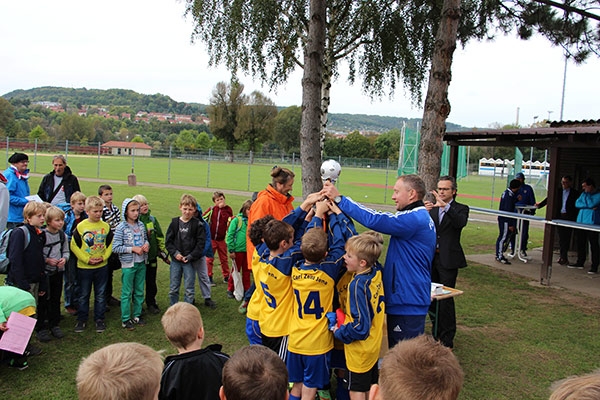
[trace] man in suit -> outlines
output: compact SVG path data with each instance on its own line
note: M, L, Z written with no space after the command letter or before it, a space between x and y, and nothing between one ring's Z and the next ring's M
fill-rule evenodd
M432 282L439 283L449 287L455 288L459 268L467 266L465 256L460 241L462 229L467 225L469 210L468 206L459 203L455 201L457 186L455 178L450 176L443 176L438 180L437 189L430 193L435 197L435 203L426 200L425 204L435 225L437 237L436 252L433 261L431 273ZM456 321L454 299L450 298L439 302L438 321L438 327L437 332L432 332L433 336L448 348L453 348L453 341L456 331ZM430 312L435 311L436 301L433 301L430 307Z
M571 221L576 221L578 213L578 208L574 205L580 193L573 187L573 181L571 176L566 175L561 178L561 189L557 190L555 200L555 209L552 216L554 218ZM561 265L569 265L568 254L570 246L573 229L568 227L559 226L558 229L560 256L558 262ZM542 208L546 206L547 202L547 198L541 202L536 204L537 208Z

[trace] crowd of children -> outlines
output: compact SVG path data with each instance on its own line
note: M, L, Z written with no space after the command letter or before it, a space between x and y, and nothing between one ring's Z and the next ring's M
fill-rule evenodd
M30 294L37 304L36 336L40 342L63 338L64 334L59 326L62 291L66 312L76 316L75 333L84 332L91 320L97 333L106 331L105 314L109 306L120 306L122 329L133 330L146 324L141 313L144 301L150 314L158 314L156 271L159 258L169 265L170 278L168 292L169 306L161 320L166 336L179 353L165 359L159 386L147 385L143 388L160 399L187 398L187 394L206 399L243 398L244 379L235 378L231 371L250 366L257 371L245 371L249 382L261 380L259 374L274 366L285 371L285 381L290 383L289 399L326 398L333 367L338 380L337 399L367 400L371 387L379 381L378 363L385 314L381 267L378 261L383 245L383 236L371 231L358 235L351 220L330 200L321 193L313 193L281 220L268 215L248 223L253 201L245 201L235 217L220 191L213 194L214 205L203 214L197 200L190 194L181 195L179 205L180 215L172 219L164 233L159 222L150 212L148 200L142 195L126 198L119 209L113 202L113 191L109 185L101 185L97 195L87 197L81 192L72 193L69 204L52 205L31 201L24 206L24 225L12 231L7 252L10 262L7 284ZM250 344L261 345L239 353L227 367L228 356L218 346L202 347L205 332L196 302L195 281L197 274L204 306L216 309L211 293L213 284L212 268L215 253L219 256L229 298L234 298L234 277L252 296L246 304L246 331ZM144 363L157 365L155 352L131 343L112 348L102 349L83 361L77 377L80 396L92 398L94 387L89 380L99 380L95 384L111 384L101 381L97 369L100 364L112 365L116 359L110 354L135 352ZM112 274L121 268L121 299L113 297ZM288 395L287 384L282 393L268 391L274 400ZM92 317L89 312L92 288L94 301ZM14 366L23 366L23 360L12 358ZM250 272L257 289L252 294ZM180 298L182 279L185 293ZM121 389L106 387L106 391Z
M101 333L106 329L105 314L111 305L121 309L121 327L130 331L146 324L142 316L144 300L149 314L160 314L157 299L157 262L159 258L169 265L170 271L169 301L172 306L179 301L179 288L183 277L185 289L183 301L194 304L195 300L194 285L197 274L205 305L213 309L217 307L211 296L211 282L207 267L207 258L212 258L212 248L219 249L219 240L211 241L210 224L201 219L202 211L194 196L187 194L182 195L179 207L181 216L173 218L165 234L157 218L151 215L147 198L141 194L123 200L120 211L113 201L113 192L110 185L100 185L97 195L87 197L78 191L71 195L69 204L61 203L56 206L36 201L29 201L23 208L23 224L11 230L6 251L9 262L6 284L29 292L35 298L37 314L36 335L40 343L63 338L64 334L59 325L61 318L61 300L64 292L64 308L68 314L76 316L75 333L85 332L91 318L96 332ZM228 216L225 220L223 243L228 239L232 261L238 261L246 290L250 284L249 271L245 262L245 236L247 224L246 214L251 202L246 202L236 217ZM113 272L121 268L121 294L119 299L113 297L112 284ZM222 192L216 192L214 198L216 208L227 208ZM90 316L90 299L93 293L93 315ZM228 231L232 219L235 227ZM228 259L226 250L223 261Z

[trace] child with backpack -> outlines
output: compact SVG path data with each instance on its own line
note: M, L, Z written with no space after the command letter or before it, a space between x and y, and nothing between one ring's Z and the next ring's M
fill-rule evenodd
M138 194L132 198L139 203L140 207L139 219L145 226L150 247L147 256L145 284L146 282L146 293L145 300L149 313L154 314L159 314L160 310L156 301L157 289L156 276L157 278L157 258L160 257L165 263L170 264L167 255L163 231L157 219L151 213L148 201L145 196Z
M223 277L223 282L229 284L230 277L229 270L229 266L227 254L226 236L228 223L229 219L233 216L233 212L230 206L226 204L225 196L223 192L219 191L215 191L212 197L214 205L205 211L202 217L210 226L211 243L214 254L218 253ZM206 259L207 263L208 275L211 283L214 287L213 270L214 256Z
M250 286L250 270L248 269L246 249L246 237L248 221L247 213L253 203L252 200L247 200L242 205L238 214L230 219L225 241L232 261L232 271L236 268L241 273L244 292L246 292ZM230 279L228 283L227 294L228 298L234 298L234 279Z
M7 284L31 292L37 302L38 295L38 291L44 293L46 288L44 276L45 264L43 253L43 249L45 242L45 234L41 229L44 224L45 218L45 206L41 203L30 201L23 208L24 224L22 227L14 228L11 232L8 243L7 252L7 257L11 264L8 269Z
M66 311L71 315L77 315L79 295L80 295L79 284L77 277L77 257L70 251L70 257L65 267L64 280L64 306ZM63 205L62 209L65 213L64 231L69 244L77 225L88 217L85 211L85 206L86 196L82 193L78 191L71 194L70 204L64 203L60 203L59 208Z
M47 342L51 340L51 335L60 340L65 335L59 327L60 315L60 305L64 271L70 256L70 252L68 242L65 234L62 229L64 225L64 212L59 208L55 206L51 206L46 212L45 243L43 252L45 261L45 271L48 287L48 289L45 294L39 296L38 305L38 322L40 329L37 334L39 342Z

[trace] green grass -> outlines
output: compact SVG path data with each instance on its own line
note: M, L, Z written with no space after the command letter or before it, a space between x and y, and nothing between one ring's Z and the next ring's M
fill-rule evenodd
M134 165L138 183L152 183L191 186L195 187L245 191L252 192L262 190L270 180L269 173L274 164L262 164L232 163L221 160L195 160L137 157L132 161L130 157L69 155L68 163L73 172L80 178L97 178L126 181ZM391 204L392 189L398 172L392 166L389 170L370 168L352 168L344 167L337 184L340 191L356 200L377 204ZM490 200L490 197L499 198L506 187L506 178L495 178L470 175L459 182L459 196L462 202L471 206L498 209L498 202ZM30 167L33 172L44 174L51 171L51 154L30 155ZM296 174L294 194L301 197L301 165L279 164L293 170ZM545 190L541 185L534 186L539 200L545 198ZM472 195L483 197L487 199L471 198Z
M471 265L460 272L457 285L466 292L456 299L458 331L455 341L455 352L465 372L465 385L459 399L546 399L549 394L548 386L554 381L570 375L585 373L598 368L600 349L599 305L597 300L581 294L553 288L531 286L527 279L480 265ZM108 330L99 335L90 327L82 334L74 334L75 319L67 315L61 325L66 334L65 338L40 345L44 351L42 355L30 358L30 369L19 371L1 367L0 397L14 399L76 399L75 374L82 357L107 344L123 341L137 341L172 354L175 350L164 337L158 316L147 315L147 326L128 332L120 328L120 311L113 308L107 315ZM217 285L213 290L213 297L218 304L216 311L199 305L205 323L206 337L205 344L221 343L228 354L246 344L244 329L245 317L237 313L238 302L226 298L226 286L216 278ZM142 192L149 200L152 211L165 229L171 218L179 214L178 201L183 189L113 184L115 202L120 205L123 198ZM492 253L498 228L494 223L470 222L465 229L462 242L467 253ZM361 170L356 173L344 170L348 182L339 182L343 191L350 191L350 182L371 183L381 178L379 171ZM163 311L167 305L168 267L160 262L158 276L158 302ZM105 167L108 179L125 179L129 171L113 165L112 157ZM199 185L198 190L191 191L205 208L211 204L211 192ZM81 180L82 190L88 194L96 193L99 183ZM247 196L227 195L227 201L235 211ZM84 165L76 163L78 157L70 157L69 162L77 176L83 177ZM531 229L532 247L541 246L541 229ZM253 190L262 189L267 182L269 166L264 166L260 183ZM139 171L138 181L160 181L158 177ZM234 168L226 163L210 170L222 177L228 176L221 169ZM31 177L30 182L33 191L37 190L41 177ZM185 171L180 171L181 177L173 177L179 184L190 185L185 179ZM120 291L120 272L115 272L115 293ZM166 175L165 167L154 165L156 174ZM462 181L460 193L468 193L469 185ZM484 188L483 182L472 182L475 188ZM220 276L218 263L215 267L215 278ZM368 197L381 190L371 188ZM234 188L235 182L223 181ZM38 164L38 172L46 172Z

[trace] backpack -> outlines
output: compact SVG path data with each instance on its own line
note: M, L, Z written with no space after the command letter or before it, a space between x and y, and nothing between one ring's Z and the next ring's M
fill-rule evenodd
M60 250L62 255L64 245L68 246L66 235L63 230L59 230L59 240L54 242L44 244L44 258L48 258L54 246L60 243L62 248ZM46 272L50 275L53 275L59 269L54 266L50 266L46 264L45 267Z
M8 257L8 246L10 237L12 233L15 229L22 229L25 234L25 239L24 250L28 247L30 240L30 235L29 231L26 226L21 226L16 228L6 230L0 234L0 274L7 274L9 269L10 261Z
M237 214L236 216L232 216L228 218L226 231L228 231L231 223L233 219L237 219L237 224L235 232L236 235L242 229L243 219L242 217L238 218Z
M210 207L205 214L202 215L202 219L210 226L212 214L213 212L213 208L215 207Z

